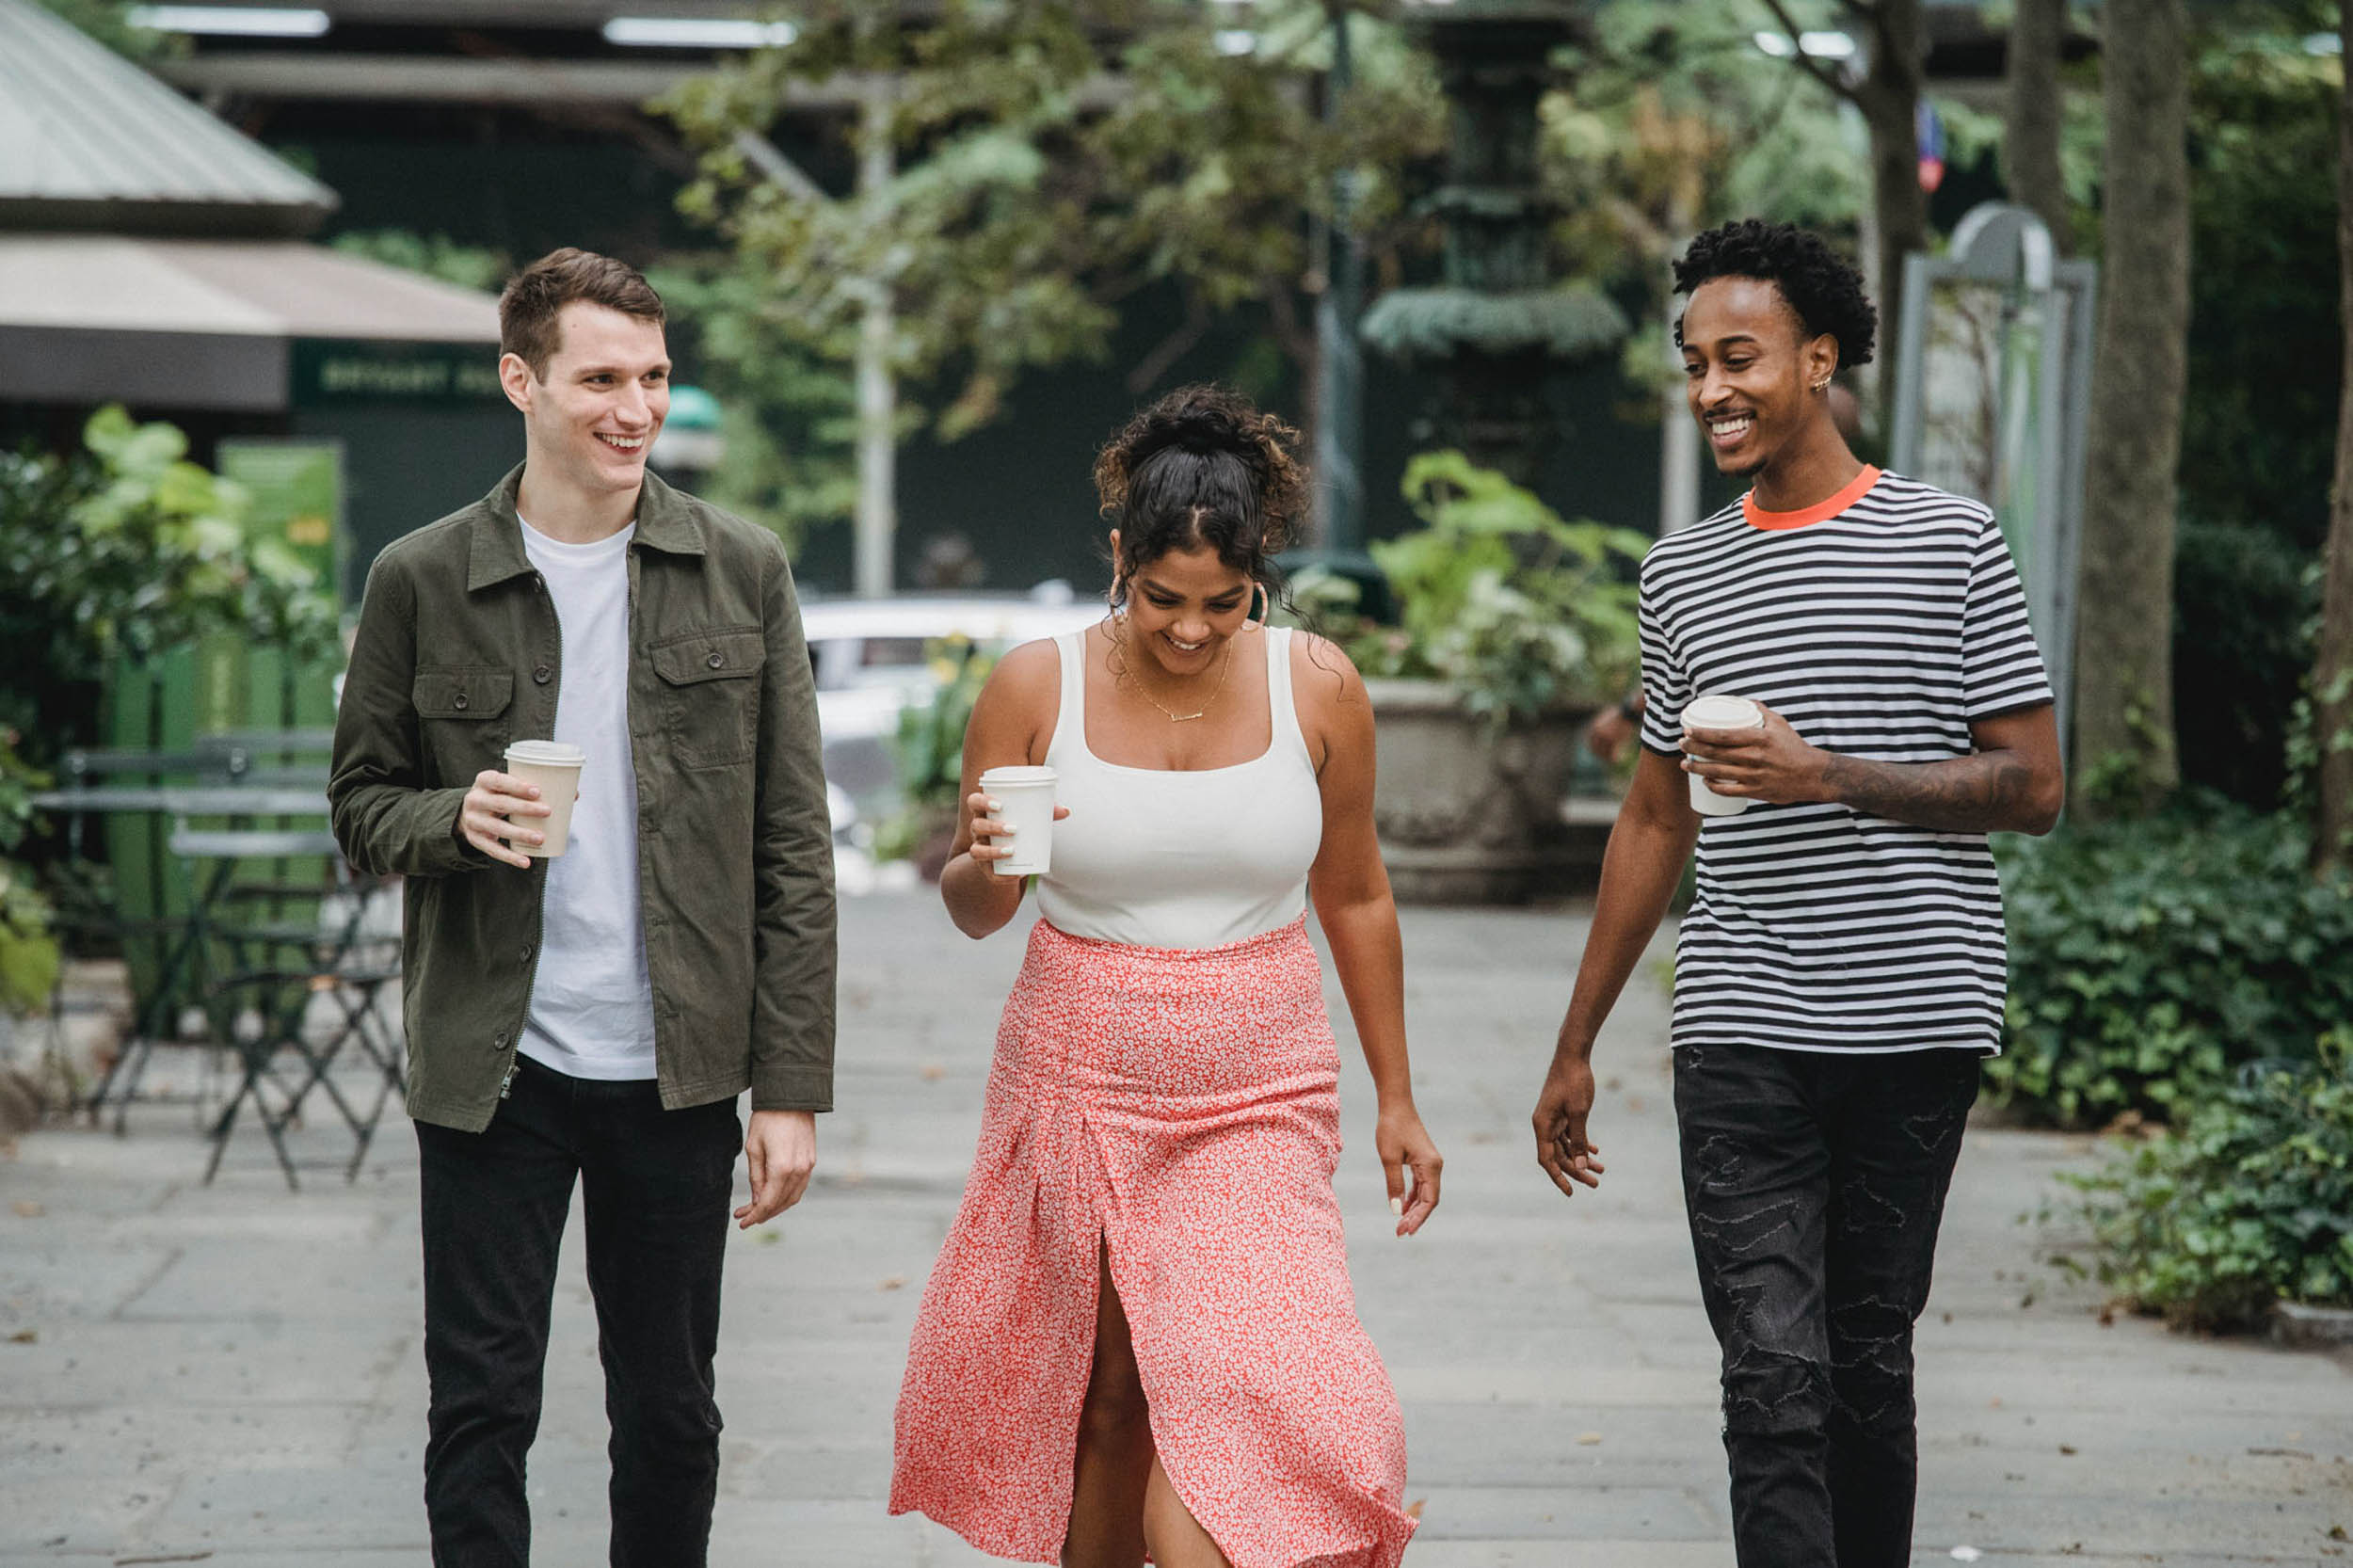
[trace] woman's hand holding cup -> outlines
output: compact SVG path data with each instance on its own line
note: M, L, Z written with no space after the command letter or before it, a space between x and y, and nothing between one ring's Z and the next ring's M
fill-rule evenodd
M1059 777L1053 767L1038 765L1006 765L985 769L976 781L979 787L968 803L972 808L973 857L989 865L992 874L1011 878L1049 872L1053 824L1069 814L1054 799ZM984 837L990 842L987 855L980 852Z
M1020 852L1016 843L1017 826L1000 817L1001 803L985 790L978 790L966 797L971 842L968 854L971 859L993 872L996 861L1007 859ZM1052 808L1051 821L1061 821L1069 815L1068 808L1058 805Z

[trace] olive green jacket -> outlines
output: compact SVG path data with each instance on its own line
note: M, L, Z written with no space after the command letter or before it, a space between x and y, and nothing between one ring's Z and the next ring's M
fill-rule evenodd
M755 1110L830 1110L835 1026L836 930L830 829L811 673L787 560L776 537L647 475L629 556L630 656L628 708L638 799L637 849L661 1101L673 1110L731 1097L749 1086ZM329 793L335 836L360 872L405 875L404 995L408 1112L418 1120L474 1131L488 1125L513 1066L536 968L548 862L522 871L478 853L456 830L460 801L479 772L500 768L509 741L552 736L563 662L555 607L524 552L516 508L520 466L485 500L393 542L373 565L340 705Z

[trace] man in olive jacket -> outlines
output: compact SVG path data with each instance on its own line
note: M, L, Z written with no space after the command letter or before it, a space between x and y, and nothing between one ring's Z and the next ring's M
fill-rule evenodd
M530 1554L524 1460L536 1432L559 1240L579 1181L612 1428L612 1563L675 1568L705 1562L719 1454L713 1376L721 1271L738 1136L747 1155L752 1197L733 1213L748 1228L798 1201L814 1168L814 1114L831 1103L835 932L830 835L809 664L785 556L775 536L669 488L644 469L669 399L661 300L633 269L611 259L563 249L523 270L502 296L502 383L525 420L526 460L483 501L392 543L373 567L340 709L330 794L336 837L361 872L404 875L408 1104L419 1133L429 1408L424 1492L436 1564L524 1568ZM552 803L505 768L506 746L552 740L585 754L563 855L539 856ZM736 1096L750 1089L749 1128L737 1121Z

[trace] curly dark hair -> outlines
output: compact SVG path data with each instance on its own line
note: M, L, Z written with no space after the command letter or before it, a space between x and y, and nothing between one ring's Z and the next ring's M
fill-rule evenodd
M1102 447L1093 470L1102 515L1121 529L1120 558L1114 561L1113 603L1121 602L1128 575L1170 551L1209 546L1226 563L1277 594L1282 578L1272 558L1289 541L1307 506L1308 473L1295 453L1300 434L1277 416L1260 410L1240 393L1220 385L1193 385L1170 392L1136 415Z
M1790 224L1770 224L1751 217L1700 233L1673 264L1675 291L1688 296L1705 281L1723 277L1752 278L1772 282L1795 313L1808 337L1830 334L1837 340L1840 369L1851 369L1870 362L1874 352L1879 313L1865 294L1860 273L1817 234ZM1678 317L1675 341L1681 345L1681 323Z

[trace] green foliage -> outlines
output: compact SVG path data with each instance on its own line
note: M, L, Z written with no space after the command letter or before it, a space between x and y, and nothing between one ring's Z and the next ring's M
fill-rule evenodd
M59 971L60 949L53 931L52 910L25 868L11 857L28 833L32 816L31 792L49 784L48 778L26 766L16 753L14 732L0 730L0 1007L21 1016L43 1006L55 986Z
M2261 809L2278 804L2287 778L2288 738L2298 692L2312 667L2319 578L2310 554L2266 528L2184 520L2176 535L2173 648L2174 720L2184 781Z
M701 155L701 178L682 196L683 210L727 232L757 300L738 297L731 315L745 342L722 355L744 366L776 356L845 382L869 302L884 290L893 311L888 362L906 388L942 390L914 423L949 440L999 416L1011 389L1029 369L1108 354L1120 303L1147 288L1173 286L1184 300L1189 326L1152 358L1164 369L1213 314L1263 307L1295 360L1313 355L1313 332L1299 319L1309 264L1302 215L1328 208L1335 175L1353 170L1355 227L1378 260L1430 234L1428 216L1408 210L1398 171L1440 147L1442 110L1427 64L1385 22L1356 17L1357 83L1339 125L1324 126L1305 86L1325 58L1325 10L1312 0L1269 0L1251 8L1252 53L1225 55L1215 42L1223 23L1188 0L1042 1L946 0L920 29L862 0L819 0L795 13L801 35L789 49L758 52L674 93L664 106ZM792 190L764 171L759 145L789 96L813 83L886 76L896 83L885 130L894 172L866 191ZM840 428L816 432L840 452Z
M2245 1062L2309 1058L2322 1034L2353 1026L2353 880L2316 881L2307 872L2308 830L2294 814L2256 815L2212 795L2192 794L2165 816L2091 826L2074 823L2048 840L2005 840L2003 856L2010 967L2006 1054L1987 1064L1989 1081L2001 1097L2057 1126L2096 1126L2128 1112L2173 1120L2219 1090Z
M2192 254L2188 383L2179 474L2185 508L2196 517L2270 530L2307 552L2317 549L2326 532L2341 366L2335 355L2295 352L2293 345L2336 339L2339 322L2336 192L2334 186L2343 60L2306 53L2301 35L2334 23L2282 14L2268 31L2249 31L2245 22L2208 28L2191 60Z
M1564 207L1563 238L1593 273L1606 277L1655 271L1693 232L1731 218L1758 215L1831 230L1849 228L1870 201L1867 168L1830 91L1807 73L1763 57L1754 38L1781 30L1770 9L1757 0L1695 7L1677 0L1613 0L1596 8L1590 41L1575 52L1576 91L1554 95L1545 104L1545 176ZM1817 6L1821 25L1834 25L1830 8Z
M903 809L878 830L875 850L877 859L902 858L920 850L925 838L954 820L962 795L963 744L972 709L998 659L960 635L927 643L926 656L936 685L929 700L902 709L893 746L896 775L907 802Z
M459 287L496 293L514 270L511 258L504 251L460 244L440 233L427 236L401 229L347 232L335 235L329 244L338 251L424 275Z
M2180 1326L2218 1329L2250 1325L2275 1301L2353 1307L2353 1079L2345 1068L2353 1031L2329 1036L2316 1063L2296 1065L2256 1064L2189 1110L2183 1127L2112 1159L2105 1168L2074 1183L2084 1191L2102 1276L2142 1310L2162 1314Z
M745 262L731 260L709 264L680 264L648 269L648 280L665 300L675 338L690 338L701 385L722 404L728 434L721 464L697 487L704 498L767 526L795 551L810 529L848 519L855 509L856 482L853 452L857 429L854 386L842 368L802 338L803 323L792 298L776 293L765 274ZM920 410L902 409L902 437L920 420Z
M337 614L310 569L280 540L249 538L244 525L250 500L243 489L185 458L186 438L168 423L136 424L120 407L109 406L88 421L85 452L65 459L27 453L0 456L0 645L11 650L9 668L0 676L0 722L54 747L90 737L98 674L118 655L143 659L217 632L279 648L298 658L319 658L336 646Z
M1472 709L1498 728L1565 700L1612 698L1630 683L1638 654L1633 573L1650 541L1635 531L1587 521L1566 522L1529 491L1454 451L1419 455L1407 465L1402 490L1424 527L1369 548L1400 603L1401 625L1385 629L1342 614L1329 616L1334 631L1366 676L1449 680ZM1311 603L1344 604L1329 581L1307 581L1300 588Z
M1562 211L1556 236L1572 271L1653 306L1625 351L1626 375L1638 384L1661 386L1679 371L1660 323L1668 303L1667 263L1695 232L1722 221L1754 216L1849 232L1871 200L1865 149L1830 90L1804 72L1763 57L1753 40L1781 27L1762 0L1695 6L1676 0L1611 0L1594 10L1590 40L1574 52L1576 90L1548 96L1543 106L1539 174ZM1793 8L1806 24L1835 26L1834 8L1800 2Z

